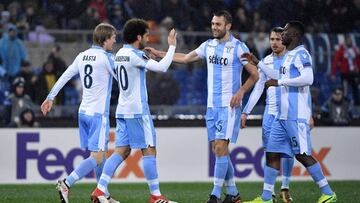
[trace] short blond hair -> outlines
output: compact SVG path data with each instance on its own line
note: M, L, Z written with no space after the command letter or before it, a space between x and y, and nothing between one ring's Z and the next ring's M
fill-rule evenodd
M101 23L95 27L93 34L93 43L100 46L103 46L104 42L108 39L110 39L113 34L116 34L116 30L115 27L107 23Z

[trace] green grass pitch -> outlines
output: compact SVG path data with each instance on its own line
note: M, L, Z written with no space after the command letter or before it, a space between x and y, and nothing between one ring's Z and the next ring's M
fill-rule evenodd
M35 203L50 203L59 202L57 192L55 189L55 184L26 184L22 185L0 185L0 203L22 203L26 202ZM163 195L172 200L182 203L204 203L212 189L212 183L161 183L160 187ZM113 197L121 201L121 203L149 203L149 198L148 189L146 183L126 184L120 184L112 183L109 187ZM351 203L360 202L360 181L330 181L331 186L338 196L338 202ZM294 182L290 185L293 198L295 203L314 203L320 195L320 191L313 182ZM70 203L90 203L90 194L96 185L90 184L79 183L74 185L71 190ZM237 182L237 186L241 194L243 200L249 200L255 197L261 193L262 186L262 182ZM279 192L279 183L277 183L276 191ZM278 196L278 202L281 202Z

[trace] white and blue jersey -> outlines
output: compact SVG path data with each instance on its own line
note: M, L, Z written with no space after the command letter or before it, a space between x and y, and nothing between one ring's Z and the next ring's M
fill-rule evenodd
M75 75L79 74L83 88L82 91L82 100L79 108L79 112L88 115L100 114L109 116L109 110L112 82L112 76L114 73L114 61L113 54L107 52L101 47L93 45L91 48L79 54L74 61L66 70L54 85L47 98L51 100L55 97L63 86Z
M216 39L210 39L200 45L195 51L200 58L206 58L207 64L207 70L208 74L207 78L208 88L208 94L206 120L206 124L208 131L208 140L211 141L219 139L229 140L231 143L236 143L240 128L240 123L241 107L231 108L230 103L231 99L241 87L241 76L243 68L248 62L240 57L244 53L249 53L249 50L245 44L237 39L230 35L229 40L221 43Z
M156 135L149 109L145 75L147 70L158 71L166 71L170 65L175 51L175 46L169 46L169 49L165 57L159 62L149 59L144 52L126 43L117 53L115 59L116 73L118 78L119 88L119 97L116 112L117 123L116 130L116 138L115 145L116 147L127 146L143 149L149 147L156 147Z
M311 155L311 148L310 129L309 122L311 114L311 101L310 86L312 83L313 78L311 57L307 50L301 45L290 51L288 51L281 68L280 69L280 78L278 82L280 86L281 94L279 113L273 124L268 144L265 149L269 152L274 152L286 154L291 157L296 154L304 154Z
M261 96L265 86L265 82L271 78L267 76L266 75L261 69L258 69L259 75L259 79L256 83L253 90L250 95L249 99L246 105L243 110L243 113L247 114L248 116L258 101ZM275 117L278 113L278 108L280 96L280 88L272 86L272 87L267 88L266 95L266 105L264 115L266 114L275 115ZM277 57L272 54L266 56L262 61L266 66L278 72L279 72L281 66L283 62L284 56L278 57Z
M266 104L262 122L262 133L263 147L265 148L267 144L270 135L272 124L274 120L278 113L279 104L280 96L280 88L272 86L267 89L266 94ZM259 79L256 83L247 103L242 112L249 115L261 96L263 92L265 86L265 82L271 78L267 76L261 69L258 69L259 75ZM283 62L284 56L277 57L271 54L266 56L262 61L265 65L275 71L279 72L281 66Z
M136 49L130 45L126 44L117 52L115 59L116 72L118 77L120 94L119 93L118 103L116 111L116 118L139 118L145 115L149 115L150 113L148 104L148 100L146 84L146 70L145 66L149 60L143 51Z
M230 102L233 95L240 89L241 83L241 74L243 69L243 65L246 65L248 62L240 57L244 53L249 53L249 50L245 44L234 37L231 34L229 40L226 42L221 43L216 39L210 39L204 42L195 50L197 54L200 58L206 58L208 75L207 77L208 89L208 94L207 107L225 107L230 106Z
M75 75L79 74L83 89L82 92L82 100L79 109L79 124L81 147L83 148L87 148L92 151L106 150L108 140L109 124L109 111L112 82L112 77L115 77L114 70L114 59L112 54L106 51L101 47L94 45L91 48L79 54L74 61L66 70L55 84L47 97L48 100L53 100L63 86Z
M311 115L311 100L310 87L309 85L303 86L293 86L281 85L280 88L281 98L278 118L282 120L299 120L308 123ZM292 50L287 53L280 71L280 78L279 83L281 80L292 79L300 76L300 72L309 67L312 71L312 60L311 56L307 50L301 45Z

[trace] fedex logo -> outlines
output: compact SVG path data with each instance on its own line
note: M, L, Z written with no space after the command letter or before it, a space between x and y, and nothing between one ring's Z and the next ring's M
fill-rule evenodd
M71 173L74 169L74 160L78 157L85 159L90 155L90 152L79 148L74 148L65 154L64 152L57 148L47 148L41 151L35 148L31 148L27 145L35 143L40 143L40 137L39 133L17 133L17 167L16 173L17 179L27 179L28 164L27 164L29 160L37 160L37 170L42 177L47 180L53 180L61 178L64 174L66 175ZM142 155L140 149L131 154L122 164L123 168L113 175L116 178L126 178L129 174L134 173L135 176L139 178L144 178L144 174L142 169L139 164L141 160ZM94 178L94 173L92 172L85 177L88 178ZM114 136L111 132L110 141L114 141ZM114 150L109 150L107 155L110 155ZM56 170L53 170L53 166L57 166ZM48 169L52 165L52 170Z
M264 153L263 147L261 147L253 153L249 148L242 146L230 150L229 154L231 159L234 166L234 173L235 177L240 178L245 178L253 172L255 172L258 176L263 177L264 175L263 165L266 161L263 159ZM332 149L328 147L323 147L317 152L312 148L312 154L315 159L317 159L321 166L325 176L330 176L331 174L329 170L323 162L330 151ZM211 150L211 144L209 144L209 176L212 177L214 176L215 156ZM309 176L305 168L301 166L293 166L292 176Z

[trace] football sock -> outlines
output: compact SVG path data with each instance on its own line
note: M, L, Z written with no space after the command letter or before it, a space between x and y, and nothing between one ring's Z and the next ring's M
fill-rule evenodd
M224 184L226 188L227 194L232 195L234 196L238 194L238 191L235 183L234 176L234 168L230 157L228 154L228 167L227 172L225 177L225 181Z
M323 174L320 164L317 162L311 166L307 167L307 170L312 177L313 179L318 185L321 190L322 193L326 195L332 195L333 193L333 192L329 185L327 180Z
M153 195L160 196L161 194L159 186L159 183L157 170L156 157L153 155L146 155L148 156L143 156L143 164L144 174L147 180L147 181L151 195Z
M97 187L107 195L108 193L107 187L111 179L111 178L120 164L124 161L123 160L122 156L116 153L113 153L106 161L104 165L103 171L99 180L98 183Z
M95 173L97 182L99 182L103 169L104 165L106 161L106 159L102 159L104 160L95 168Z
M65 183L70 187L78 180L80 179L92 171L96 166L96 162L95 158L91 157L88 157L88 158L82 161L81 162L71 174L66 178Z
M228 162L229 164L228 156L216 156L214 172L214 186L211 194L214 195L219 198L221 197L221 192L225 177L227 173L228 169Z
M274 188L274 184L275 186L276 179L280 171L273 168L266 166L264 168L264 181L263 192L261 196L262 199L266 201L268 201L272 199L272 195Z
M282 184L281 189L289 189L290 179L292 174L292 170L294 163L294 158L281 158L282 164Z

